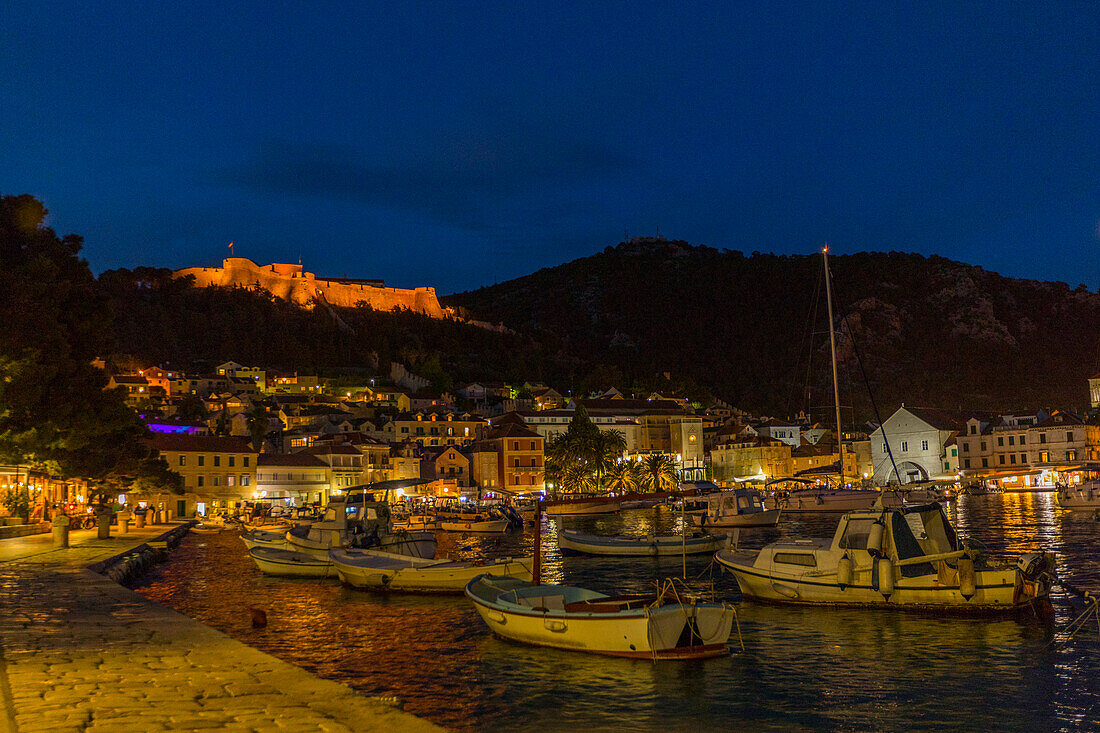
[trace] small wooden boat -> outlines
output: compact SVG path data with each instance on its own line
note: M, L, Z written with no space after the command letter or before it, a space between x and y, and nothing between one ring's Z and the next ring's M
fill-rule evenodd
M249 555L263 574L282 577L309 577L313 578L336 577L336 571L331 560L317 558L309 554L287 550L259 547L255 547L249 551Z
M729 536L717 536L698 534L686 536L674 535L658 536L632 535L600 536L584 534L573 530L563 529L558 532L558 542L563 554L571 553L618 556L679 556L683 554L712 553L727 546L730 540Z
M464 591L493 633L506 639L533 645L608 655L653 659L695 659L726 655L735 612L730 604L699 603L692 599L679 597L672 591L656 594L609 596L590 590L570 586L535 584L517 579L482 575L470 581Z
M476 565L470 562L445 559L429 560L369 550L331 550L330 557L341 580L346 584L356 588L434 593L461 593L472 578L487 573L496 575L530 580L532 573L532 558L507 558L485 565Z
M286 538L286 531L272 531L255 529L241 533L240 537L248 549L252 549L256 547L263 547L275 549L290 549L289 544Z
M440 529L444 531L476 533L505 533L511 524L508 519L492 519L482 515L476 515L461 519L449 519L440 521Z

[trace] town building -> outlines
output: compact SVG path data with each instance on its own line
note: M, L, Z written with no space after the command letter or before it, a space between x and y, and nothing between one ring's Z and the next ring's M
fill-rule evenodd
M874 471L873 478L876 484L937 480L956 480L958 453L954 438L965 430L965 416L951 411L902 406L870 435Z
M150 501L161 508L171 509L179 516L192 516L235 506L254 497L258 455L247 442L239 438L202 435L154 433L151 442L170 469L183 477L185 493L183 497L162 495L151 497L135 494L130 499Z

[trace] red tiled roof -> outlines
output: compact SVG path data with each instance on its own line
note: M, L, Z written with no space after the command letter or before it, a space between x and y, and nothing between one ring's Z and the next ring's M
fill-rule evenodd
M510 422L489 431L486 438L490 440L505 438L540 438L541 436L536 432L520 425L516 423Z
M317 457L306 452L291 454L259 454L257 461L257 466L313 467L327 467L327 464L322 461Z

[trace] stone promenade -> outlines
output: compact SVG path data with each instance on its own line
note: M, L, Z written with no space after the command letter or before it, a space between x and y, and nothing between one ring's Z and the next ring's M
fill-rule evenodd
M95 530L73 532L71 548L53 551L49 534L0 541L0 732L70 731L109 732L216 729L239 731L435 731L437 727L380 701L369 699L338 683L326 681L232 639L192 619L146 599L86 569L88 565L121 554L170 529L161 525L98 541Z

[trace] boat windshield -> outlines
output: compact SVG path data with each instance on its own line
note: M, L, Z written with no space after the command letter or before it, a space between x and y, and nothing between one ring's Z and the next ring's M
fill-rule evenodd
M909 516L919 518L919 514L906 515L895 511L891 516L891 529L898 559L902 560L919 557L927 554L915 534L908 520ZM903 565L900 569L903 577L916 577L933 573L934 569L930 563L921 563L910 565Z
M876 522L871 518L865 519L853 519L849 521L841 538L840 543L840 549L847 549L866 550L872 525Z

